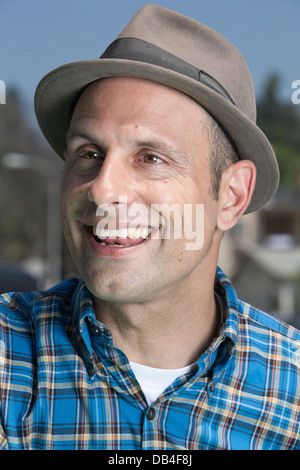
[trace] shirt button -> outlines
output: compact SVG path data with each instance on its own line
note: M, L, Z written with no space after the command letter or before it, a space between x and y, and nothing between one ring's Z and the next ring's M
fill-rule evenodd
M101 334L101 330L97 327L92 327L91 331L93 335L97 336Z
M150 408L147 413L146 416L149 421L153 420L155 416L156 413L154 408Z
M94 375L95 371L95 370L93 365L89 365L88 368L88 374L90 377Z

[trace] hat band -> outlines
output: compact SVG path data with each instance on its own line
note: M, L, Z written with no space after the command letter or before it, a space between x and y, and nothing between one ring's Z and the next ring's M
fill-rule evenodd
M168 69L184 75L197 81L215 91L234 104L234 102L222 85L213 77L202 70L200 70L190 64L170 53L152 44L140 39L134 38L120 38L111 43L100 57L100 59L112 59L131 60L150 64Z

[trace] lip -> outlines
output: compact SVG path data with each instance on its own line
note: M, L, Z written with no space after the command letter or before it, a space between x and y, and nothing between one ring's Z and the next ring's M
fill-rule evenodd
M123 241L124 245L126 240L118 239L120 245L104 244L97 242L94 236L93 231L93 226L89 226L85 225L85 230L89 244L94 253L95 253L99 256L110 258L119 258L129 256L140 250L145 248L145 246L151 239L151 234L147 239L141 238L142 239L131 240L130 245L128 246L121 246Z

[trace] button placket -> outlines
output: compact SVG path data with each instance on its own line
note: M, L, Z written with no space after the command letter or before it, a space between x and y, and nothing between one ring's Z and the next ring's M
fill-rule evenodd
M207 397L208 399L211 398L212 395L215 389L215 384L212 378L209 378L207 382L206 390L207 392Z

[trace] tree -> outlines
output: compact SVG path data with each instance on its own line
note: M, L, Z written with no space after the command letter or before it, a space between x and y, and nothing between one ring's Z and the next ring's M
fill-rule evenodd
M258 125L265 133L269 139L273 147L277 157L281 175L280 184L280 188L293 190L300 189L300 114L297 106L291 102L285 102L281 100L279 95L280 79L279 75L271 75L267 81L261 97L258 101L257 106L257 121Z
M21 103L21 98L17 90L7 90L6 104L0 106L0 260L19 262L31 257L38 258L45 258L46 220L46 186L45 179L31 169L13 169L5 167L1 162L1 158L8 153L19 153L29 155L34 155L52 162L55 157L53 152L46 145L41 136L27 123L26 112ZM57 172L58 176L61 168Z

